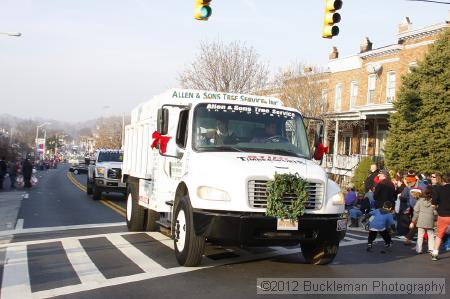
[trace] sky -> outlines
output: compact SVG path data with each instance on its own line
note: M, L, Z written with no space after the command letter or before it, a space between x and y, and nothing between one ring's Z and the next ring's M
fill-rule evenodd
M10 37L0 34L0 115L5 113L24 118L45 118L73 122L82 121L104 116L128 114L139 104L170 88L179 87L178 76L194 60L201 41L222 41L226 43L238 41L254 48L259 55L261 61L269 65L272 74L296 62L322 66L326 66L332 47L337 46L341 57L357 54L362 40L367 35L375 48L395 43L399 24L406 15L413 22L413 29L443 22L448 19L450 5L398 0L342 0L340 35L330 40L321 38L324 7L324 0L215 0L211 1L212 17L206 22L196 21L193 17L194 0L0 0L0 32L22 32L22 37Z

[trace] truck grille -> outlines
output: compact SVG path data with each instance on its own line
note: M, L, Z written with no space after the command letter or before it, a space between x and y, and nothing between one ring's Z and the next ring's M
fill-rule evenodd
M108 178L115 179L121 179L121 169L119 168L113 168L108 170Z
M248 182L248 193L249 205L254 208L267 208L267 181L263 180L252 180ZM324 195L324 184L322 183L308 182L307 188L308 194L308 199L305 204L305 209L313 210L314 209L319 209L321 208ZM296 198L296 195L293 193L286 193L283 198L284 203L289 206L292 200Z

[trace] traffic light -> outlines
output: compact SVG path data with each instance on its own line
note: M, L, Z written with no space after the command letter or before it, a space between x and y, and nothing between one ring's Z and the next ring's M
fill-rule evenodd
M210 6L209 5L211 1L212 0L194 0L196 1L195 8L195 13L194 15L195 19L205 21L211 16L212 12L212 10Z
M337 36L339 33L339 27L335 25L335 24L340 22L341 18L340 14L336 12L338 10L342 8L343 1L339 0L325 0L325 7L324 20L322 36L324 38L332 38L333 36Z

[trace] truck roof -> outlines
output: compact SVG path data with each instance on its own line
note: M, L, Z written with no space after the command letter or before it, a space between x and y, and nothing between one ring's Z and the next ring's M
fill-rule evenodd
M148 117L147 115L150 111L150 106L157 105L162 105L163 103L182 104L186 104L186 105L202 101L218 101L222 102L224 101L232 103L246 104L279 107L283 107L284 105L282 101L278 98L265 96L246 94L241 94L224 92L187 89L169 89L169 90L159 95L154 96L151 100L141 104L132 111L131 118L131 123L137 122Z

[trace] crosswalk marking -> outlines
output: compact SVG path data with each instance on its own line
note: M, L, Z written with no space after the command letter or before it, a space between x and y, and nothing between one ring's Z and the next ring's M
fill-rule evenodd
M95 235L59 238L11 243L3 246L6 250L6 263L4 267L3 280L1 294L1 299L20 298L46 298L65 295L110 286L192 271L229 264L265 259L278 256L292 254L300 254L300 246L288 247L273 246L259 252L249 248L223 248L218 246L209 251L215 254L215 259L204 257L201 265L197 267L184 267L176 265L175 257L166 253L162 256L158 256L150 249L160 243L173 251L173 240L159 232L147 232L143 233L129 232L121 232L119 233L99 234ZM50 243L58 241L62 243L62 247L80 282L72 285L32 292L30 284L29 262L27 252L29 245ZM104 237L130 261L126 268L133 264L145 272L117 277L106 278L102 271L101 266L95 264L91 259L83 246L83 240ZM364 243L367 241L346 236L346 241L341 243L341 247ZM145 238L132 237L139 234L148 235L152 239L140 247Z
M107 280L91 260L77 239L70 238L62 240L63 247L65 250L68 258L79 278L82 284L99 284L103 283Z
M136 264L140 268L145 272L150 273L150 272L159 271L166 269L144 254L142 252L127 241L120 235L111 235L106 238L126 256Z
M174 246L173 242L175 242L170 238L158 232L147 232L148 235L161 243L165 245L171 249L174 250Z
M1 289L0 297L4 299L13 298L17 298L26 299L31 298L31 288L29 274L28 269L27 250L27 246L15 246L7 249L6 254L4 267L3 272L2 288Z

